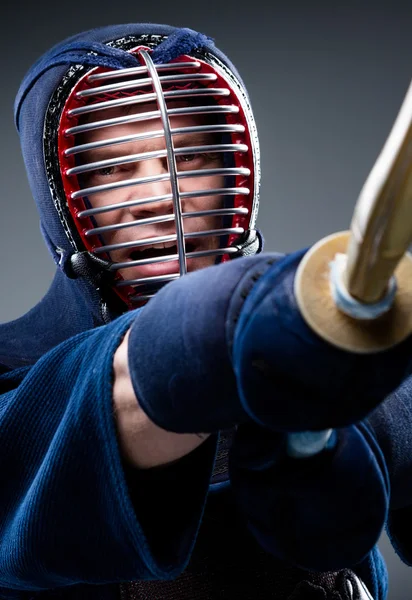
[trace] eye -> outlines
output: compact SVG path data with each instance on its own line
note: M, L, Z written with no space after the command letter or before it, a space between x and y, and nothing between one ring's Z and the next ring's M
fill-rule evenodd
M96 169L90 172L89 179L93 181L98 181L106 179L117 180L117 179L125 177L128 170L126 166L122 165L112 166L101 167L100 169Z
M177 161L180 162L186 163L187 162L192 162L197 158L195 157L199 156L201 155L191 154L185 154L177 157Z
M123 172L125 170L120 166L106 166L83 174L79 179L81 185L85 186L96 185L100 185L105 183L117 181L125 176Z
M95 173L96 175L106 177L114 174L114 167L103 167L103 168L96 170Z
M217 153L204 153L200 154L193 153L189 154L183 154L176 157L176 162L182 166L191 163L197 166L208 165L215 162L220 160L221 156Z

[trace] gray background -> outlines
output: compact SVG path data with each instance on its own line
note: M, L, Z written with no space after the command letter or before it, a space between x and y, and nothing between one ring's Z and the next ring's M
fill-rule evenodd
M32 307L44 295L55 269L39 232L37 213L27 185L12 115L13 100L21 79L34 60L53 44L74 33L97 26L123 22L148 21L191 27L214 37L218 46L229 55L239 69L251 96L261 140L263 177L261 210L258 223L265 235L267 250L292 251L312 243L330 233L348 228L358 193L388 134L411 79L412 19L412 2L272 2L268 0L206 1L159 0L151 2L72 0L66 3L25 0L7 4L7 14L2 10L0 63L3 83L0 97L1 163L1 213L0 232L1 280L0 322L16 318ZM388 561L390 574L390 600L409 600L412 596L412 571L400 562L384 537L380 545Z

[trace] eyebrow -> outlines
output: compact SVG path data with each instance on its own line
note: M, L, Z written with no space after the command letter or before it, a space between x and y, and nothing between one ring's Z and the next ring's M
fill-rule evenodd
M110 146L96 150L89 150L83 154L82 164L86 164L103 160L118 158L132 154L139 154L159 150L165 150L165 147L154 146L152 140L149 140L139 143L140 147L138 152L121 152L121 145ZM173 136L173 143L175 148L213 145L217 145L217 136L211 133L183 134Z
M186 134L174 136L173 141L174 147L178 148L188 146L195 146L216 145L217 139L217 135L210 133L202 133L198 134Z

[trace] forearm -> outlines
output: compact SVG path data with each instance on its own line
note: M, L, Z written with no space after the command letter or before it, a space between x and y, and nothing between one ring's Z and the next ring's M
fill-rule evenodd
M113 396L113 401L120 447L124 458L131 466L143 469L169 464L188 454L200 445L209 437L209 433L189 434L179 434L165 430L153 423L140 406L132 385L128 366L127 353L129 335L128 331L115 354L113 364L114 373Z

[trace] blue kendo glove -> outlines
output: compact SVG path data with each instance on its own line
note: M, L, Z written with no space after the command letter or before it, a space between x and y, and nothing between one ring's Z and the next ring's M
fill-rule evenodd
M235 297L228 314L228 322L232 324L229 338L232 342L232 359L242 405L254 421L278 431L296 432L310 430L320 430L353 424L363 419L397 387L411 373L412 337L390 350L372 354L357 354L338 349L324 341L311 330L301 316L296 301L293 290L295 273L305 250L290 255L277 262L263 274L242 303Z
M191 273L168 284L137 313L129 338L128 354L131 379L137 397L143 409L158 426L177 433L214 432L251 420L277 431L295 431L326 428L351 424L361 419L378 404L400 383L410 362L411 341L407 341L390 351L372 355L356 355L336 349L322 340L308 328L299 313L293 293L293 281L296 269L303 255L304 251L285 257L272 253L242 258Z
M378 541L387 517L389 501L389 479L383 456L372 431L364 422L359 424L336 430L326 449L311 458L299 459L288 457L286 436L252 424L240 425L236 433L229 457L229 474L238 505L244 514L250 529L262 547L278 558L292 565L312 570L329 571L352 567L366 557Z

